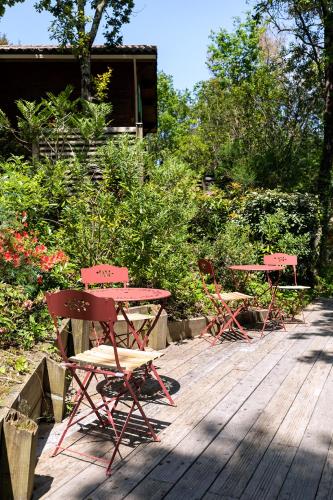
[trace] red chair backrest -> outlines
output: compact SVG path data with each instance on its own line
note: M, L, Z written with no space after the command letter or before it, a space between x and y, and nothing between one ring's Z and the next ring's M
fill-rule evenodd
M125 287L129 281L128 270L126 267L119 267L106 264L103 264L81 269L81 279L87 289L89 284L112 283L123 283Z
M214 303L215 305L215 300L212 295L208 288L206 281L205 276L208 275L210 276L213 282L215 289L215 291L219 296L221 291L221 287L217 282L213 265L211 262L205 259L200 259L199 261L198 259L198 264L201 276L203 286L206 293L209 297Z
M104 335L104 341L108 336L113 347L117 369L121 371L117 350L113 326L117 318L115 303L112 298L97 297L88 292L73 290L63 290L58 292L45 294L49 312L53 320L56 330L58 346L63 359L67 363L67 354L63 345L62 338L60 333L58 318L80 319L95 322L100 322Z
M114 323L117 319L115 304L114 300L110 298L97 297L90 293L82 291L72 290L63 290L58 292L45 294L49 312L53 319L60 318L82 319L83 320L103 322Z
M207 275L209 274L213 279L214 277L214 270L213 266L211 262L205 259L199 259L198 262L199 269L202 274Z
M297 264L297 256L295 255L290 255L282 253L273 253L275 254L265 255L264 258L264 264L269 265L289 265L296 266Z
M292 255L281 253L275 253L273 254L265 255L264 258L264 264L269 265L279 265L277 264L289 265L293 267L294 284L297 285L297 273L296 268L298 260L296 255Z

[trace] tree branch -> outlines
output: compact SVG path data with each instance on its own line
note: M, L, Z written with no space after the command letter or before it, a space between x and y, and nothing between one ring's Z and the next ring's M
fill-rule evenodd
M97 5L95 10L95 14L93 20L90 32L90 36L91 44L92 45L96 37L102 17L104 12L107 5L107 0L101 0Z
M304 38L299 33L295 33L295 36L301 39L303 43L311 47L313 56L312 58L316 64L319 72L319 74L323 75L322 67L320 62L320 58L318 52L318 47L313 39L312 35L306 23L302 14L299 10L295 4L295 12L299 19L301 23L302 29L308 41L307 43Z

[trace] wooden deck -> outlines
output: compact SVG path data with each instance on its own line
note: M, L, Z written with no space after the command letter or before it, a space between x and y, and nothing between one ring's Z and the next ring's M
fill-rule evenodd
M240 341L223 343L213 348L204 340L194 339L168 348L165 355L158 362L160 373L168 377L178 406L170 407L161 400L144 404L146 413L158 427L161 442L140 442L133 431L121 450L123 460L116 463L111 477L106 479L104 467L64 453L50 459L50 451L63 424L59 424L52 429L44 428L40 441L42 452L36 468L34 499L84 499L88 500L117 499L203 499L207 500L228 499L333 499L333 370L333 300L317 301L306 312L307 325L288 326L288 332L280 330L269 332L263 339L255 338L250 344ZM68 439L82 451L108 456L112 446L105 431L100 431L93 422L89 426L75 432Z

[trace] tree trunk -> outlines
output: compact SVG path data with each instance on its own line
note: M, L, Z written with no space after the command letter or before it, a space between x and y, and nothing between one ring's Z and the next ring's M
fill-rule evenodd
M85 54L81 55L80 59L81 81L81 97L86 100L90 101L91 99L91 60L90 51Z
M332 177L333 155L333 13L326 16L324 28L325 32L325 54L326 58L325 85L325 108L323 120L324 128L323 148L318 180L318 191L322 209L322 215L321 226L322 230L318 268L320 274L324 274L328 261L328 248L329 226L332 210Z

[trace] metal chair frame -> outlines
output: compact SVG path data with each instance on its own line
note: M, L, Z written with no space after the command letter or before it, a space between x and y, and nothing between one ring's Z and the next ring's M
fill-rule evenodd
M145 326L151 331L157 322L162 311L161 308L156 316L134 313L134 315L123 308L122 304L118 304L116 309L117 315L117 320L126 321L128 328L127 333L123 335L116 334L117 342L128 348L133 348L136 343L140 350L145 351L148 346L148 340L147 335L142 339L142 333ZM129 282L129 276L127 267L119 267L106 264L103 264L81 269L81 278L86 290L89 290L89 285L99 284L122 283L125 289ZM175 407L175 403L155 367L152 362L149 369L154 375L160 386L165 396L171 405ZM138 319L138 315L142 323L139 329L135 328L133 321ZM105 339L98 339L95 332L95 337L97 342L104 342Z
M148 430L154 441L159 440L138 399L153 360L161 356L161 353L154 351L148 352L128 350L117 346L114 325L117 317L114 299L97 297L87 292L72 290L64 290L59 292L46 294L47 305L55 327L58 346L63 360L63 364L71 373L78 386L74 399L74 405L65 428L52 455L55 456L66 449L62 444L69 429L90 415L94 413L103 428L109 423L115 432L115 446L110 460L71 450L71 452L104 462L108 463L106 470L107 477L111 474L111 468L125 432L135 408L138 409ZM99 323L110 342L109 346L103 344L71 357L67 356L63 344L59 328L60 320L64 318L79 319ZM89 386L93 378L97 378L101 374L104 378L122 382L114 397L108 399L101 393L102 402L98 405L94 402L88 392ZM120 432L117 431L114 419L114 414L120 401L125 396L132 401L129 411ZM75 418L81 405L85 399L90 407L89 413ZM85 371L85 376L81 379L76 371ZM133 371L142 368L139 376Z
M310 289L312 287L303 285L299 285L297 281L297 269L298 259L297 255L293 255L282 253L273 253L275 254L264 255L264 263L270 265L270 264L275 265L281 264L287 266L291 266L293 269L293 285L277 285L277 290L283 291L285 290L296 291L300 293L302 298L305 291ZM284 311L279 308L277 309L282 317L283 325L285 315ZM306 323L304 315L303 310L302 311L303 323Z
M107 264L101 264L81 269L81 279L85 286L85 290L89 290L89 285L102 284L121 283L125 289L129 282L129 278L128 269L125 267L120 267ZM140 337L143 332L145 327L149 328L149 324L153 321L155 317L149 314L135 313L128 312L128 307L124 308L121 304L117 304L117 321L126 321L128 328L126 334L120 335L118 332L117 337L118 341L125 347L129 348L133 348L136 342L140 346ZM134 326L134 321L142 321L140 328L136 329ZM95 334L96 342L100 341Z
M253 297L239 292L222 292L221 285L217 282L214 268L211 262L205 259L199 259L198 264L203 286L206 294L210 300L215 310L215 314L206 327L201 331L200 336L201 337L210 331L211 333L213 327L217 325L219 329L216 335L211 334L213 338L210 345L214 346L224 333L228 330L235 332L235 326L246 340L246 341L250 342L251 338L242 326L237 319L237 316L248 307L248 301ZM215 293L211 293L207 285L205 276L209 275L211 278L215 289ZM232 309L228 302L241 303L234 309Z

